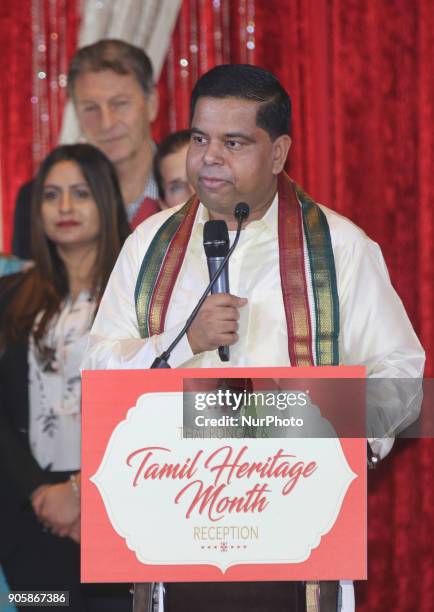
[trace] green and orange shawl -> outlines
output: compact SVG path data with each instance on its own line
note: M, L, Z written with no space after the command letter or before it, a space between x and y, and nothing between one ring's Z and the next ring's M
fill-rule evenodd
M288 331L288 350L291 366L338 365L339 307L335 266L328 223L324 212L300 187L285 174L281 173L278 178L278 235L281 284ZM164 332L165 319L172 292L183 262L193 227L199 203L198 198L194 196L162 225L153 239L142 262L135 290L135 300L139 331L142 339Z

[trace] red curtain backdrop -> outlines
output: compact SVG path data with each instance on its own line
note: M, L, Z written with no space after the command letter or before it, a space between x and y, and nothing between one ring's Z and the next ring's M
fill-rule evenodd
M0 149L2 204L3 241L7 251L11 237L11 222L15 194L20 184L32 174L32 126L31 103L32 70L31 15L29 4L24 11L19 4L2 2L0 6L0 38L2 42L2 52L0 56L0 73L2 77L0 83Z
M0 37L2 48L0 55L0 165L4 250L8 250L12 237L12 224L15 196L21 184L32 177L40 161L56 145L65 95L65 71L76 46L77 31L79 23L79 2L63 0L24 0L19 2L0 2Z
M427 353L427 377L434 374L433 234L434 106L434 14L432 0L292 0L184 0L158 87L161 98L161 112L153 130L156 139L188 125L188 97L196 77L217 63L236 61L256 63L274 71L291 94L293 102L293 144L289 164L291 175L317 199L357 222L382 247L392 278ZM369 582L357 585L358 611L432 612L434 604L434 557L431 532L434 519L433 442L429 441L398 441L393 452L369 478ZM0 3L0 35L2 42L0 96L1 150L4 238L9 245L14 196L19 185L33 173L32 148L32 51L32 0ZM76 2L66 2L68 53L72 51L78 24Z

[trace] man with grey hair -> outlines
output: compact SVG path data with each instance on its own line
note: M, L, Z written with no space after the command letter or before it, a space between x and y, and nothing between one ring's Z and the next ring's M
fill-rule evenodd
M154 83L151 62L142 49L121 40L105 39L77 50L71 62L68 73L68 91L75 108L83 134L87 141L102 150L112 162L116 169L130 224L133 229L149 216L159 211L158 202L158 189L153 176L152 168L155 146L151 137L151 125L158 113L158 95ZM13 253L25 259L30 258L30 208L32 184L28 183L21 188L17 200L14 225Z

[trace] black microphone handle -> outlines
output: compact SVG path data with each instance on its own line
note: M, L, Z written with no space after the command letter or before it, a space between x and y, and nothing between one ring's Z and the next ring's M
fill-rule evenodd
M226 346L219 346L218 349L218 353L221 361L225 362L229 361L230 357L230 351L229 346L225 345Z
M221 275L227 263L238 243L240 237L243 219L245 218L241 217L238 220L238 224L236 236L233 244L224 258L198 302L190 315L181 331L168 348L158 357L154 361L151 365L150 369L170 368L168 361L173 350L190 327L203 303L211 290L215 282Z
M215 282L212 287L211 292L213 294L229 293L229 281L228 266L226 266L220 276ZM207 257L208 269L210 277L211 278L225 257ZM227 362L230 358L230 353L229 346L218 346L218 353L221 361Z
M229 282L228 267L226 266L219 277L214 283L211 289L211 294L222 293L229 293ZM219 257L207 257L207 262L210 280L212 278L223 261L224 256Z

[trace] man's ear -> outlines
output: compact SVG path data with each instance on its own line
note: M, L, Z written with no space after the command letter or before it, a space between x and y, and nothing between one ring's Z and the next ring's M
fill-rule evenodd
M285 134L278 137L273 143L273 148L272 153L273 159L272 172L276 175L283 171L286 161L292 142L291 138Z
M152 124L155 120L157 116L159 108L159 95L156 87L153 87L152 91L147 95L148 115L149 122Z

